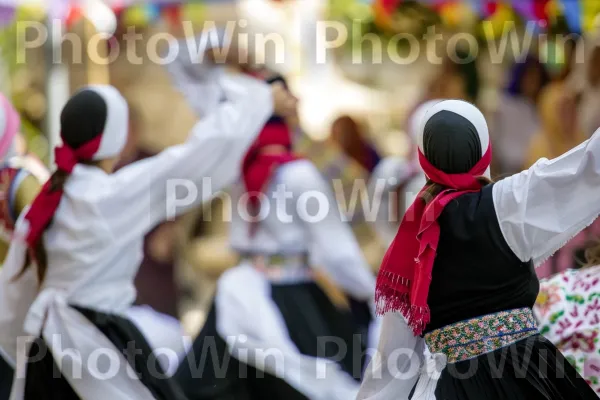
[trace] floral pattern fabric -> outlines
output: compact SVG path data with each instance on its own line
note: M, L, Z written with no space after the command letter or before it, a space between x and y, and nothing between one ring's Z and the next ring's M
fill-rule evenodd
M547 280L541 282L540 292L534 310L542 334L556 345L559 349L596 392L600 395L600 266L574 270L567 270Z
M442 353L446 355L448 364L470 359L491 352L538 333L536 322L531 309L523 308L491 314L452 324L433 331L425 335L425 339L431 353Z

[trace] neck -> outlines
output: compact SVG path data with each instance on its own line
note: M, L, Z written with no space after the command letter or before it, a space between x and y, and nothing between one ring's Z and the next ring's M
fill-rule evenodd
M260 153L263 154L280 154L288 152L288 150L285 146L281 145L270 145L263 147L260 149Z
M103 160L93 161L83 162L81 163L87 165L96 167L102 170L108 174L109 174L113 172L116 165L116 160L114 159L105 159Z

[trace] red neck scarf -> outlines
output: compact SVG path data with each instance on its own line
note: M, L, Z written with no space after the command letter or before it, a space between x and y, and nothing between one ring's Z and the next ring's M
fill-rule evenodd
M465 193L479 191L483 185L475 178L484 174L491 161L491 146L489 146L485 154L468 173L458 174L447 174L432 165L419 150L419 159L422 169L431 181L447 187L427 205L419 196L413 203L404 216L397 234L385 255L378 274L375 298L379 315L391 311L397 311L404 315L415 335L420 336L430 321L430 313L427 301L433 266L440 234L440 228L437 221L445 207L449 202Z
M52 188L52 178L45 183L40 192L35 199L25 217L29 224L29 232L27 236L28 247L33 248L39 241L43 233L51 221L60 203L63 193L63 188ZM57 165L57 170L69 174L71 174L75 166L78 162L91 160L98 150L100 146L102 135L100 134L90 141L84 144L77 149L73 149L65 144L55 149L55 161Z
M242 169L244 183L249 196L250 206L254 209L253 214L258 211L260 197L266 190L272 176L278 166L298 159L300 158L291 151L292 146L290 130L285 123L277 121L267 123L252 146L247 153L243 162ZM287 151L277 154L264 153L262 150L266 147L275 145L285 147Z

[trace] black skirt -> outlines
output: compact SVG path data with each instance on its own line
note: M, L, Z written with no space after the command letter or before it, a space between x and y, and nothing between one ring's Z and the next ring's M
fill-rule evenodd
M301 353L310 356L330 357L337 360L341 368L359 381L363 369L367 339L366 328L370 319L368 306L359 302L351 301L351 312L336 307L317 284L312 282L289 285L272 285L271 295L285 322L289 336ZM258 370L230 356L225 341L219 335L216 328L218 315L213 303L205 324L179 368L174 377L182 388L189 400L251 400L268 399L307 400L304 396L281 379ZM340 343L344 344L348 350L343 357L334 358L339 352ZM340 342L318 340L318 337L338 337Z
M0 400L8 400L10 397L14 372L14 370L10 364L0 355Z
M141 381L157 400L184 400L185 397L182 392L172 380L166 376L159 361L152 353L152 349L142 334L134 324L126 318L117 315L107 314L84 308L74 307L97 327L126 357L130 365L138 375ZM31 348L29 358L34 358L42 350L44 355L37 361L28 363L26 372L25 395L25 400L67 400L79 398L61 373L48 347L42 338L37 338Z
M597 400L598 396L552 343L540 335L535 335L508 346L472 359L447 365L442 372L435 391L436 400L545 400Z

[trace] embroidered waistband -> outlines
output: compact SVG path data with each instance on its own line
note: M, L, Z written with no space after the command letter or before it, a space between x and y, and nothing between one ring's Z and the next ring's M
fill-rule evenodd
M521 308L487 315L455 323L431 332L424 336L431 353L442 353L446 355L448 363L454 363L476 357L483 354L491 352L538 333L537 325L531 309L527 308Z

